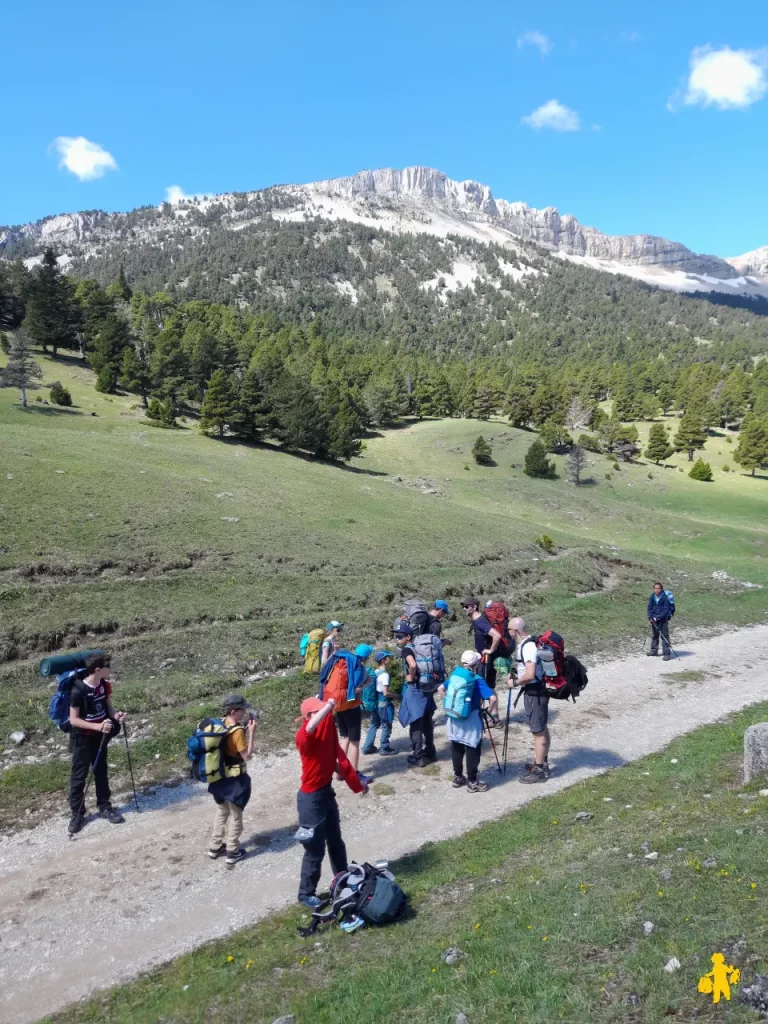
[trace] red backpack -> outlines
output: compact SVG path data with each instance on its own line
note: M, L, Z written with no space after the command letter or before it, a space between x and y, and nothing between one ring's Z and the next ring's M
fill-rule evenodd
M569 696L567 689L568 682L564 673L564 640L560 635L550 629L537 637L532 637L536 644L539 655L538 659L543 671L543 680L548 696L556 698Z
M499 653L506 651L510 651L513 645L509 631L509 612L505 605L500 601L488 601L484 608L483 614L493 628L501 634L502 640L499 649Z

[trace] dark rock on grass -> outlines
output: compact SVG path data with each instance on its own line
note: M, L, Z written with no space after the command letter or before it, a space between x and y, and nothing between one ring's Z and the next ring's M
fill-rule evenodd
M739 997L742 1002L764 1016L768 1016L768 976L763 976L757 975L751 985L740 988Z
M451 966L461 962L468 955L463 951L456 947L450 947L441 953L441 959L446 965Z

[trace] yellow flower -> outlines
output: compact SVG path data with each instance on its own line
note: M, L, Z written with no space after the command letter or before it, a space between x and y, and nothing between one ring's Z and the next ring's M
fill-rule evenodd
M658 890L658 896L663 896L664 894L662 890Z
M558 824L558 820L554 819L552 822L553 825L557 825Z
M229 963L233 962L235 958L231 954L227 956L226 961L228 963Z
M530 924L528 924L527 927L528 930L532 929L532 925Z
M481 924L480 923L476 923L474 927L475 927L475 930L479 930L481 928Z
M245 969L248 970L253 964L253 960L249 959L246 963L245 965Z
M494 975L497 973L495 969L490 969L489 972L489 974L493 976Z
M750 884L751 889L756 889L757 887L757 883L753 882Z
M543 936L541 940L543 942L549 941L548 940L548 936Z
M433 967L431 970L431 973L436 973L436 968Z

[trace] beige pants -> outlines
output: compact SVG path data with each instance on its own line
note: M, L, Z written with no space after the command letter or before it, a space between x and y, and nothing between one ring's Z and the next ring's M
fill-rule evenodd
M227 853L237 853L240 847L239 841L243 828L243 809L230 801L226 801L216 805L216 813L211 841L211 849L218 849L226 841Z

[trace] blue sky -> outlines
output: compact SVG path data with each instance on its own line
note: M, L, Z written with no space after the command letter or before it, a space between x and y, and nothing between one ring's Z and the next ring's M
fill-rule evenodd
M609 233L653 233L680 240L695 250L729 256L768 244L768 3L746 0L735 7L715 0L647 0L642 4L563 0L536 4L415 0L382 4L285 0L281 3L136 0L130 4L30 0L4 6L4 135L0 165L0 223L12 224L77 209L121 210L160 202L171 185L190 193L242 190L351 174L362 168L424 164L490 185L496 196L559 209Z

